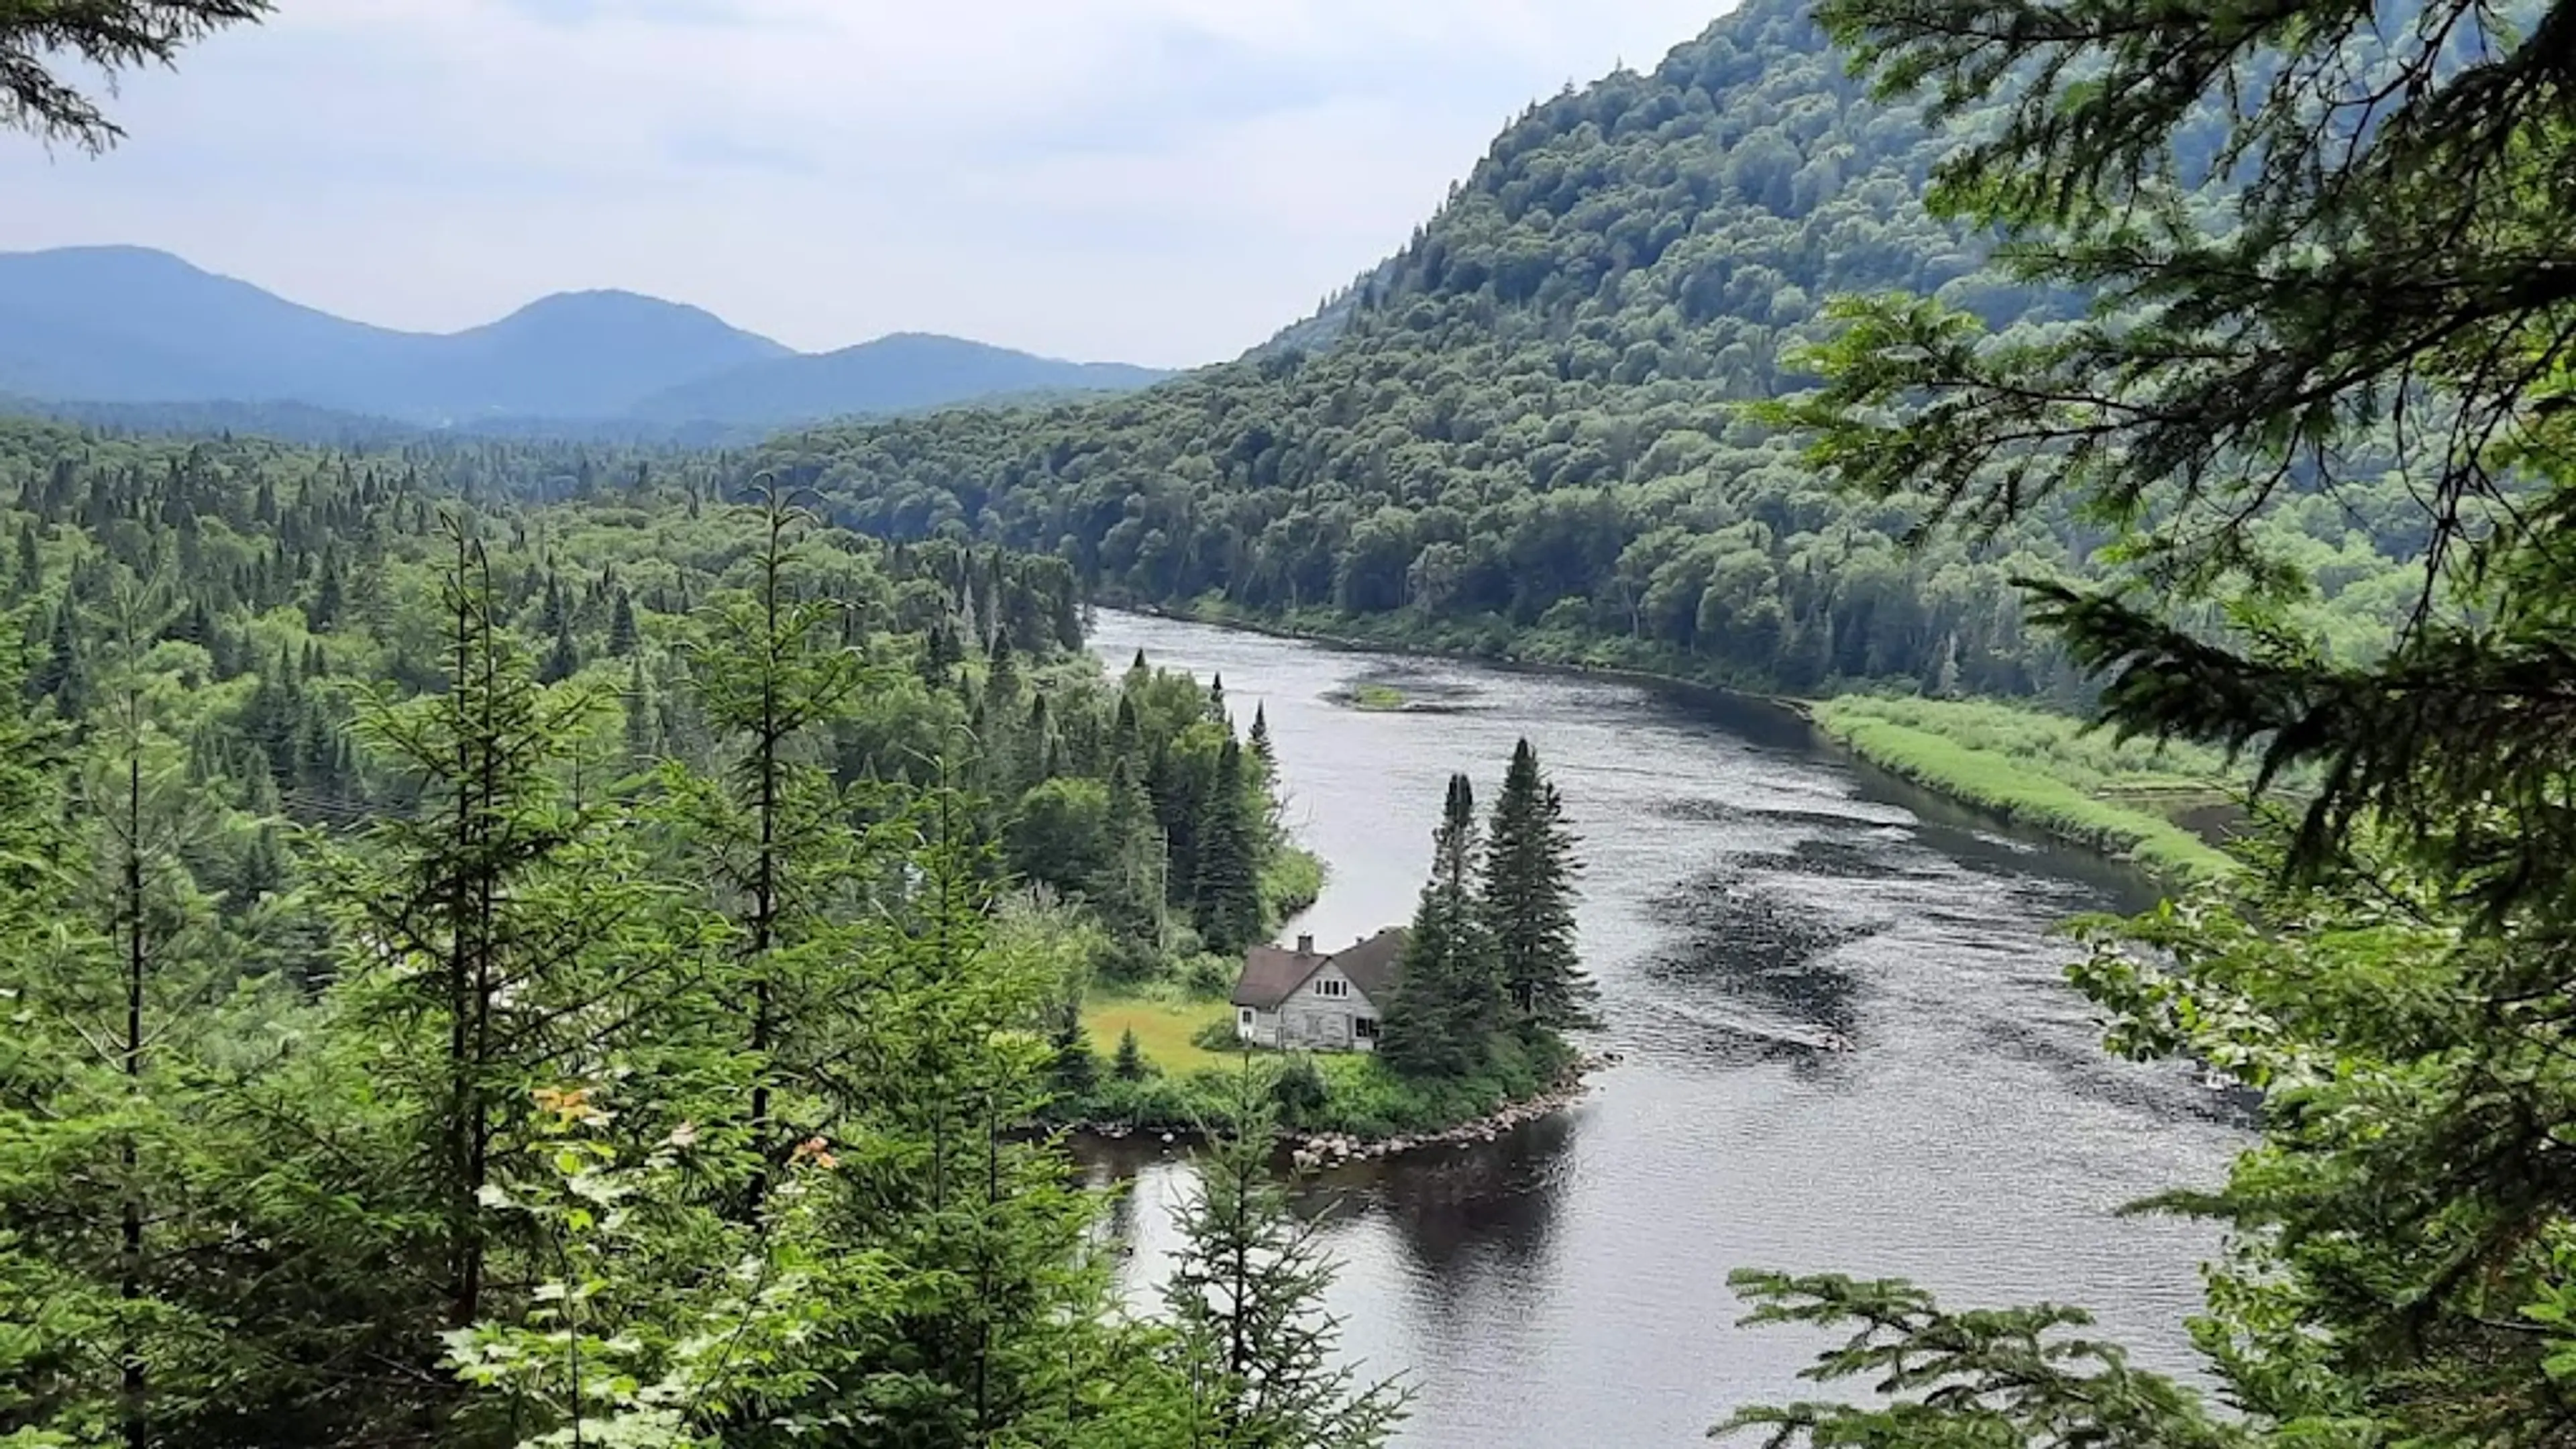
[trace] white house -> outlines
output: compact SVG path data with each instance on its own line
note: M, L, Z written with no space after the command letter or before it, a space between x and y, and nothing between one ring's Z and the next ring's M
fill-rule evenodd
M1316 952L1312 935L1300 935L1294 950L1262 944L1249 949L1233 998L1239 1038L1259 1047L1375 1051L1384 1005L1390 1000L1401 961L1406 931L1391 927L1334 954Z

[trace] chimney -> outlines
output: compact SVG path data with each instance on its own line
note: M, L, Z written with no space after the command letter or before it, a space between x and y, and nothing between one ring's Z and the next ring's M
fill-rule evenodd
M1301 956L1310 956L1314 954L1314 937L1310 934L1300 934L1297 939L1297 954Z

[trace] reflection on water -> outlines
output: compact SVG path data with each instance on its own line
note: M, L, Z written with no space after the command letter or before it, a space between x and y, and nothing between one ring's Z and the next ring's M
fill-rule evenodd
M1329 1172L1299 1193L1344 1267L1331 1299L1350 1351L1377 1373L1403 1372L1418 1391L1407 1449L1691 1444L1739 1402L1799 1396L1814 1337L1738 1330L1726 1272L1750 1265L1912 1276L1959 1302L2079 1301L2154 1366L2186 1366L2180 1320L2198 1302L2194 1265L2212 1244L2203 1227L2116 1216L2117 1206L2174 1184L2214 1182L2236 1140L2239 1104L2211 1096L2184 1070L2111 1061L2061 974L2068 948L2049 929L2067 914L2137 906L2137 883L2098 860L2037 845L1823 750L1802 719L1754 700L1324 648L1106 613L1095 646L1117 666L1142 647L1157 664L1222 675L1238 718L1263 705L1291 796L1288 819L1333 866L1325 896L1298 928L1334 940L1409 918L1448 772L1466 768L1489 792L1518 736L1540 749L1586 842L1581 944L1604 993L1601 1045L1623 1054L1579 1107L1496 1140ZM1086 1153L1095 1181L1128 1181L1110 1226L1130 1247L1129 1293L1150 1300L1186 1168L1158 1144L1129 1141ZM1359 711L1328 703L1364 681L1443 705L1444 712Z

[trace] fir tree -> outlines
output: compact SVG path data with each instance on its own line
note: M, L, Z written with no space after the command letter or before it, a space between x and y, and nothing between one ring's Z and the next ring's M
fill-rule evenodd
M1298 1216L1271 1168L1279 1138L1274 1111L1247 1067L1234 1107L1235 1125L1201 1152L1177 1217L1181 1243L1163 1291L1164 1309L1174 1333L1173 1361L1187 1388L1187 1426L1179 1441L1208 1449L1373 1449L1388 1442L1402 1417L1407 1395L1391 1380L1371 1383L1337 1360L1340 1323L1323 1305L1336 1270L1323 1246L1321 1221Z
M1221 747L1215 779L1203 802L1195 837L1197 874L1193 893L1197 928L1209 948L1224 954L1238 953L1258 938L1261 928L1260 843L1240 747L1230 734Z
M1396 988L1383 1020L1381 1049L1391 1067L1414 1076L1461 1076L1482 1065L1503 1004L1494 953L1476 890L1477 828L1471 783L1459 773L1449 781L1442 820L1435 833L1432 877L1424 888L1407 938Z
M39 546L35 522L31 519L21 524L16 541L16 570L12 579L9 597L13 599L30 598L41 592L44 584L42 557Z
M1133 1028L1123 1030L1113 1059L1112 1074L1117 1080L1129 1082L1141 1081L1148 1075L1147 1066L1142 1054L1140 1045Z
M1247 740L1248 747L1259 761L1266 773L1275 774L1277 762L1274 748L1266 719L1266 705L1257 703L1254 719Z
M612 657L626 658L636 653L639 642L639 633L630 597L623 588L616 593L608 642L608 651Z
M1484 924L1496 956L1503 988L1518 1023L1545 1033L1598 1026L1592 1011L1598 992L1580 965L1574 908L1578 842L1563 819L1562 803L1553 784L1545 778L1534 750L1524 738L1516 746L1486 834L1480 895Z
M559 624L554 631L552 642L537 675L540 684L555 684L569 679L579 672L581 663L579 649L568 620Z
M813 735L843 715L862 680L859 659L835 643L836 610L827 601L795 598L788 574L795 542L814 521L766 479L756 511L762 543L751 593L722 601L696 659L698 703L723 752L724 775L695 796L688 824L740 934L739 979L743 1000L742 1044L755 1074L744 1115L757 1164L745 1188L745 1206L756 1213L769 1179L790 1148L773 1107L780 1090L813 1091L830 1024L850 1005L843 961L828 950L798 950L828 939L834 927L817 909L847 869L849 838L836 785L804 750Z

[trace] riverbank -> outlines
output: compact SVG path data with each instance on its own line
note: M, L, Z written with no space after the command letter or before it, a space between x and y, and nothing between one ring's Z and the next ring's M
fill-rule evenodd
M1613 642L1567 635L1513 636L1487 627L1448 631L1427 642L1411 629L1372 630L1367 619L1278 617L1251 616L1214 604L1178 607L1128 604L1132 612L1350 649L1465 660L1669 688L1708 690L1765 703L1798 715L1857 758L1957 802L2138 867L2168 884L2180 885L2230 876L2240 869L2231 856L2175 819L2206 814L2233 799L2233 773L2215 752L2186 745L2115 744L2080 721L2004 700L1942 700L1854 694L1809 700L1645 664L1599 662Z
M1370 1139L1329 1132L1292 1136L1292 1159L1299 1168L1308 1170L1393 1157L1430 1148L1490 1144L1513 1129L1572 1107L1589 1091L1589 1074L1616 1062L1613 1056L1581 1058L1564 1082L1548 1091L1506 1105L1487 1115L1440 1130Z
M2162 814L2225 800L2225 761L2214 752L2187 746L2118 742L2078 721L1995 702L1845 696L1815 704L1809 713L1821 730L1862 759L1945 796L2136 864L2170 883L2224 879L2240 870L2234 859Z
M1535 1043L1500 1038L1482 1071L1461 1078L1420 1080L1400 1076L1373 1054L1214 1050L1206 1043L1232 1028L1232 1009L1220 1003L1159 1003L1111 999L1085 1007L1085 1025L1106 1065L1087 1089L1060 1102L1051 1116L1056 1125L1112 1138L1141 1134L1190 1134L1233 1126L1245 1070L1257 1073L1291 1140L1343 1140L1360 1147L1402 1140L1419 1146L1467 1140L1557 1109L1579 1094L1585 1073L1602 1064L1559 1042ZM1135 1033L1142 1071L1123 1077L1114 1066L1118 1039L1106 1034L1109 1027Z

